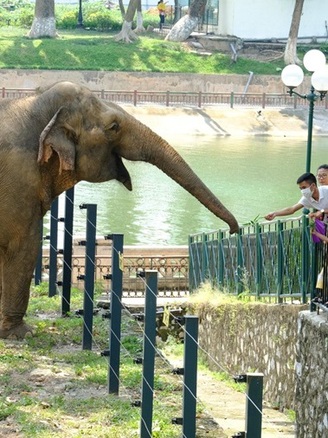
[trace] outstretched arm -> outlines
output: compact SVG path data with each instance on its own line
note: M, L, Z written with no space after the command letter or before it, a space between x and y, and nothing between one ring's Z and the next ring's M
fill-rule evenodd
M264 216L266 220L272 221L275 217L280 216L285 216L290 215L303 208L303 205L301 204L296 204L290 207L287 207L283 209L269 213L268 214Z

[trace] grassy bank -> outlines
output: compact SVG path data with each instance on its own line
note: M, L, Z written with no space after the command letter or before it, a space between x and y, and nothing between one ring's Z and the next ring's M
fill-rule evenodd
M41 39L31 40L26 37L27 29L7 26L0 28L0 69L42 69L75 70L91 70L145 72L169 72L211 74L249 74L250 70L257 74L279 74L283 64L282 59L266 62L240 57L236 63L231 62L231 56L217 52L209 56L194 53L186 43L176 43L165 41L163 36L153 33L147 33L132 44L116 42L114 38L117 33L96 32L84 30L60 31L57 39Z

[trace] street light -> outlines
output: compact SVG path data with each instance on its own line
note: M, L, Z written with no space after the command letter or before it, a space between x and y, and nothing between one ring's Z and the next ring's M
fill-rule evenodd
M301 95L294 89L301 84L304 78L303 70L298 65L287 65L282 71L281 76L282 82L289 88L288 92L290 96L295 95L309 101L308 130L306 164L306 172L310 172L311 163L312 141L313 121L314 103L319 96L321 101L325 96L328 90L328 67L326 64L326 59L324 54L320 50L314 49L306 53L303 59L304 66L309 72L313 73L311 79L311 85L310 94ZM315 89L319 93L315 94Z
M82 0L79 0L78 18L77 27L83 27L83 23L82 6Z

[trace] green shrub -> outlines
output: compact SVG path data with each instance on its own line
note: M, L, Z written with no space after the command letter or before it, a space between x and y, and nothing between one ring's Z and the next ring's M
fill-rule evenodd
M11 17L8 11L1 7L0 8L0 24L1 26L5 26L10 25L10 21Z
M101 31L112 30L120 30L122 26L122 18L119 10L110 10L106 8L102 2L82 2L82 10L83 26L88 29ZM56 25L57 29L73 29L76 27L78 18L78 5L58 5L55 10L56 20Z
M34 7L31 5L26 5L23 7L18 9L18 23L20 26L27 27L31 27L33 21L34 15Z
M111 19L111 15L110 11L106 10L101 10L103 11L97 11L85 14L84 18L83 19L83 23L86 28L89 28L94 30L98 30L102 31L111 29L112 27Z
M68 11L63 12L63 14L56 18L56 27L60 29L72 29L76 28L78 19L78 11L70 10L66 10Z
M83 27L93 30L102 31L121 31L123 20L119 8L111 9L107 9L104 2L93 2L83 1L82 4ZM0 26L10 26L31 27L34 16L34 5L24 0L0 0ZM59 4L55 8L56 25L57 29L74 29L77 27L78 15L78 5L67 5ZM144 21L144 26L146 29L149 25L158 26L158 16L153 14L149 14L145 10L143 15Z

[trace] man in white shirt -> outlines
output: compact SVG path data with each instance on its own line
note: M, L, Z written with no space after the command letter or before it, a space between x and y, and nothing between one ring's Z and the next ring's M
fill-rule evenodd
M323 186L317 187L317 183L315 175L309 172L302 174L297 180L297 183L301 191L302 196L298 203L290 207L287 207L267 214L264 218L270 221L279 216L283 216L290 215L294 213L302 208L310 209L315 209L317 212L310 213L309 216L311 218L321 218L326 212L328 215L328 186Z

